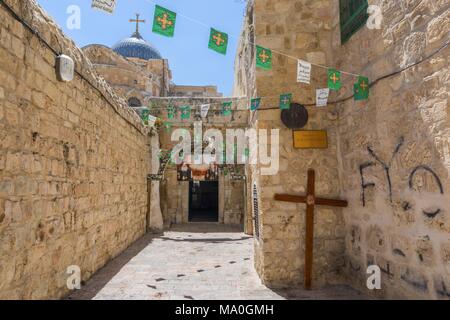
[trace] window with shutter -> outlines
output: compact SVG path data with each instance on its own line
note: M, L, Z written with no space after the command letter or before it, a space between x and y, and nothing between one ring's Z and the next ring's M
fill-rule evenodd
M350 37L366 24L368 17L367 11L368 7L368 0L340 0L340 15L341 37L341 43L344 43L350 39Z

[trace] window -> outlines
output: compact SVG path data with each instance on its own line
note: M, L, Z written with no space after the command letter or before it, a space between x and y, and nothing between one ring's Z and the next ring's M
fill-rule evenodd
M368 8L368 0L340 0L340 16L341 38L341 43L344 43L349 40L351 36L355 33L363 26L364 26L368 18L367 10Z
M141 101L138 99L134 97L131 97L128 101L128 105L133 108L140 107L142 106Z

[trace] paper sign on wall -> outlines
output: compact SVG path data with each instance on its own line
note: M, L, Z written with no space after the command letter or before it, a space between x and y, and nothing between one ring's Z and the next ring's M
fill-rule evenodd
M200 108L201 112L201 116L202 118L206 118L210 107L210 104L204 104L203 106L202 104Z
M328 88L324 88L326 89L317 89L316 92L316 106L319 107L323 107L327 106L329 95L330 89Z
M311 72L311 63L302 60L298 60L297 80L297 82L306 83L306 84L310 84Z
M148 125L150 126L154 126L157 120L157 117L150 115L148 115Z

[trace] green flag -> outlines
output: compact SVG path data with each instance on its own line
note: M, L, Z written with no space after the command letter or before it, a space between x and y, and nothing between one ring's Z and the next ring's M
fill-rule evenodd
M342 85L341 82L341 72L334 69L328 69L328 88L332 90L340 90Z
M259 107L261 102L261 98L253 98L255 99L251 99L250 110L253 111L257 110Z
M228 41L228 35L215 29L211 28L209 43L209 48L221 54L225 55L227 51Z
M141 119L143 120L144 124L148 124L149 117L149 113L150 113L149 109L144 109L146 110L142 110L141 115Z
M155 12L153 26L153 32L161 35L169 37L173 37L174 35L176 19L176 13L169 10L160 6L156 5L155 8Z
M264 48L260 46L256 46L256 66L266 70L271 70L272 68L272 54L271 50Z
M164 122L164 127L166 131L166 132L170 133L172 129L172 124L169 122Z
M354 99L358 101L359 100L367 100L369 96L369 79L365 77L360 77L358 78L358 82L354 84Z
M180 106L181 114L181 118L182 120L187 119L191 118L190 117L191 111L191 107L189 106L182 106L181 108Z
M231 116L232 114L232 102L224 102L222 105L222 110L223 116Z
M292 94L284 94L280 96L280 109L283 110L290 109L290 106L292 98Z
M170 105L169 106L167 110L167 118L170 119L174 119L176 111L174 106Z

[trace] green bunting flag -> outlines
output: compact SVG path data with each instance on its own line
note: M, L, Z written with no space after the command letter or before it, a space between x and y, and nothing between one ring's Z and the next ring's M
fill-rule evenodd
M172 129L172 124L169 122L164 122L164 127L166 131L166 132L170 133Z
M340 90L341 88L341 72L334 69L328 69L328 88L332 90Z
M250 110L253 111L257 110L259 107L261 102L261 98L253 98L255 99L251 99Z
M155 7L155 12L153 26L153 32L167 37L173 37L174 35L176 19L176 13L157 5Z
M181 108L180 106L181 114L181 118L182 120L187 119L189 119L191 114L191 107L189 106L182 106Z
M174 119L176 111L174 106L170 105L169 106L167 110L167 118L170 119Z
M231 116L232 114L232 102L224 102L222 105L222 110L223 116Z
M257 45L256 48L256 66L266 70L271 70L272 68L272 54L271 50L261 47Z
M354 99L358 101L361 100L367 100L369 96L369 79L365 77L360 77L358 78L358 82L354 84Z
M284 94L280 96L280 109L283 110L290 109L290 106L292 98L292 94Z
M144 123L144 124L148 124L149 116L150 111L147 109L143 110L142 110L141 114L141 118Z
M228 35L213 28L211 28L209 43L209 48L221 54L226 54L227 52L228 40Z

